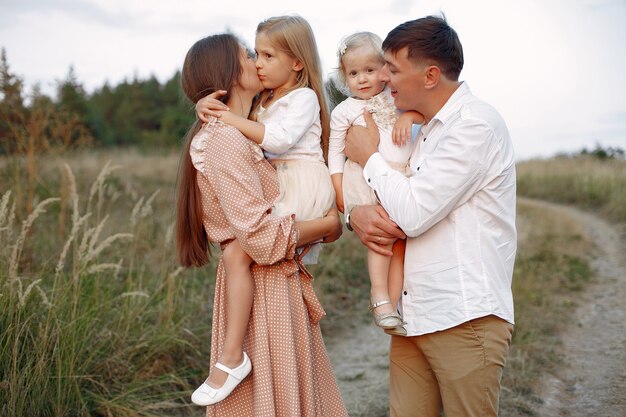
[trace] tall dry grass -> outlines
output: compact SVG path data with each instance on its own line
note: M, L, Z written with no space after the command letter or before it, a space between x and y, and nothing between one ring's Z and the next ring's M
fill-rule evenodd
M601 159L590 156L580 156L572 157L562 157L545 160L532 160L519 163L517 167L518 195L577 206L583 209L591 210L612 221L626 223L626 160L620 159Z
M155 166L152 177L142 178L129 173L129 168L101 162L97 154L77 153L71 157L73 168L58 158L40 158L32 210L22 221L18 220L15 190L29 188L29 176L8 175L6 170L29 169L26 161L1 161L0 232L0 369L0 415L29 416L103 415L108 416L141 416L190 415L198 409L188 407L190 388L204 377L208 367L210 303L213 270L209 269L184 271L176 266L173 255L172 216L172 195L176 158L168 157L168 172L159 177L159 155L152 157Z

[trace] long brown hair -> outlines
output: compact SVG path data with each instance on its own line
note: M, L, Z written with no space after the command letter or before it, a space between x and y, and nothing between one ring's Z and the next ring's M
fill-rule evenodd
M322 66L313 32L308 22L300 16L295 15L291 16L280 16L267 19L258 25L256 33L266 35L274 47L299 60L304 68L298 73L297 82L293 89L305 87L311 88L316 93L320 107L320 117L322 130L321 145L325 160L327 160L330 128L330 119L325 89L322 76ZM260 104L265 101L270 92L266 90L255 103L252 112L254 120Z
M206 37L196 42L187 53L183 66L181 77L183 91L189 100L195 103L201 98L218 90L225 90L229 93L238 80L242 72L240 60L240 44L236 37L230 34L220 34ZM176 238L179 263L185 267L205 265L208 261L210 253L208 238L202 222L203 213L201 196L196 177L197 171L193 165L190 154L190 147L192 140L202 127L202 122L196 119L184 138L184 145L179 166L176 225ZM220 99L226 103L229 98L228 94Z

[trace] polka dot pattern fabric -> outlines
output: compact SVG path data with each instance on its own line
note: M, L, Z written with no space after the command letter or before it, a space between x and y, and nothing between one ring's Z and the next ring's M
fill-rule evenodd
M238 130L213 119L201 129L192 142L190 154L197 171L197 181L202 195L203 221L209 240L222 244L236 238L242 247L255 261L252 271L255 286L252 312L244 345L253 365L252 373L223 401L207 408L206 415L212 417L291 417L338 417L347 416L325 347L318 322L325 314L311 286L312 278L295 254L297 235L293 216L277 216L270 214L273 203L279 195L277 175L258 146L247 139ZM220 258L217 271L211 345L211 366L222 350L228 318L226 314L226 275Z

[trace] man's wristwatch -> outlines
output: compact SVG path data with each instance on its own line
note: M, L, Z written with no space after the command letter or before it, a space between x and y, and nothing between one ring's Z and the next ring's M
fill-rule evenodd
M347 213L345 218L346 220L346 226L348 230L352 232L353 230L353 229L350 223L350 213L352 209Z

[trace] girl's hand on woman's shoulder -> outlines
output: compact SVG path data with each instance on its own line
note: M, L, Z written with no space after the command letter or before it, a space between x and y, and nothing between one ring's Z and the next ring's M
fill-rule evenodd
M224 90L217 90L209 95L204 97L197 102L195 106L197 117L202 121L206 123L208 122L208 118L212 116L213 117L220 118L223 112L229 110L228 106L217 99L223 96L228 92Z

